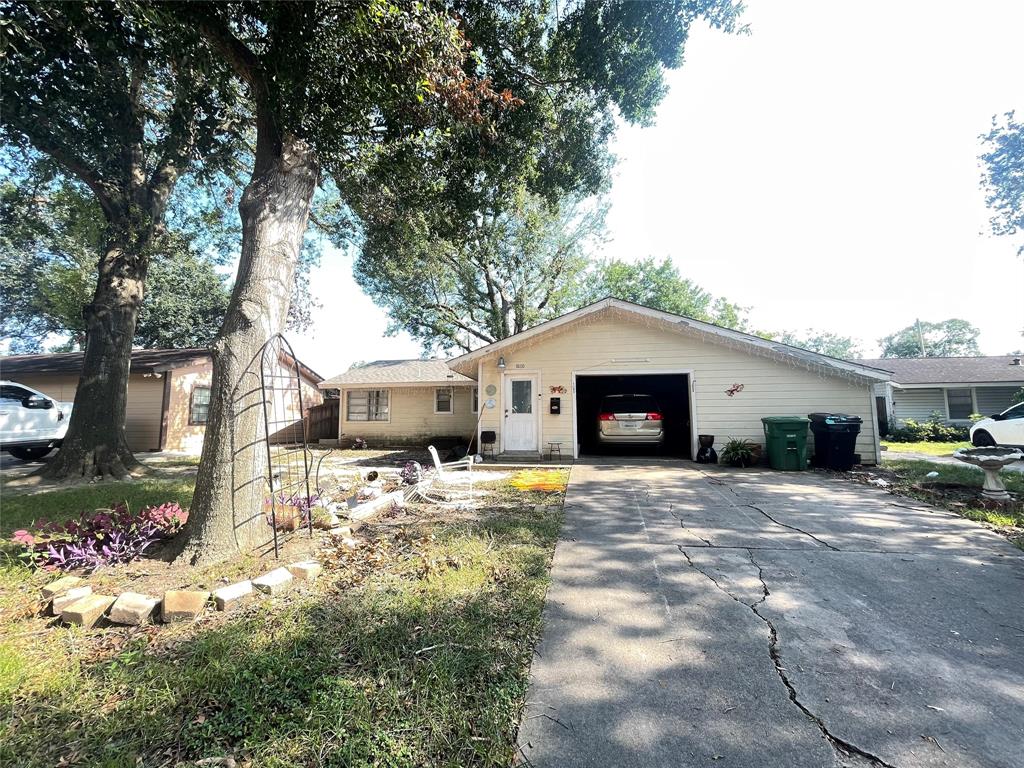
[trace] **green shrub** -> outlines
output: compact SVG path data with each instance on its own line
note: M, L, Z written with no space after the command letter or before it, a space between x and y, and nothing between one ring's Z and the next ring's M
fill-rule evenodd
M969 427L946 424L934 413L928 420L921 422L911 419L905 419L900 427L894 430L886 438L893 442L911 443L916 442L959 442L967 440L969 436Z
M1017 392L1012 395L1010 401L1011 405L1022 403L1024 403L1024 387L1021 387Z

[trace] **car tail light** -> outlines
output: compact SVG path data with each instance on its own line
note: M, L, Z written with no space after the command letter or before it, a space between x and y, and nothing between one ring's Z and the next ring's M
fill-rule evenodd
M600 421L614 421L617 419L613 413L602 413L598 416Z
M646 420L658 421L662 421L662 414L657 412L650 412L646 414Z

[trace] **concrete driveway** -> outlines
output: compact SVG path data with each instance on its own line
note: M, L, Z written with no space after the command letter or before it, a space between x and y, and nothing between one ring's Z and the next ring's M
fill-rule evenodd
M1024 554L993 533L954 515L872 489L814 474L696 468L680 462L608 464L574 466L566 500L566 524L555 555L543 636L533 663L527 709L518 736L523 763L538 766L744 766L759 767L883 766L1018 767L1024 756Z

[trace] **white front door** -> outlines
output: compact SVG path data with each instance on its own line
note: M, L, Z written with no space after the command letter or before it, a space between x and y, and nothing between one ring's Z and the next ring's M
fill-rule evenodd
M504 451L538 451L538 446L536 388L536 377L532 375L523 375L507 374L504 383L505 409Z

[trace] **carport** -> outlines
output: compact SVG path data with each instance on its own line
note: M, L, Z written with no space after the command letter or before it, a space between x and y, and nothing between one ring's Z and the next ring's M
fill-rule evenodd
M692 372L688 370L635 371L626 374L621 371L588 371L573 372L574 456L599 455L657 455L688 459L692 459L696 451L695 445L696 437L692 432L694 406L690 385ZM641 445L600 445L597 440L599 407L603 397L616 394L645 394L653 396L659 403L663 417L664 443L660 447Z

